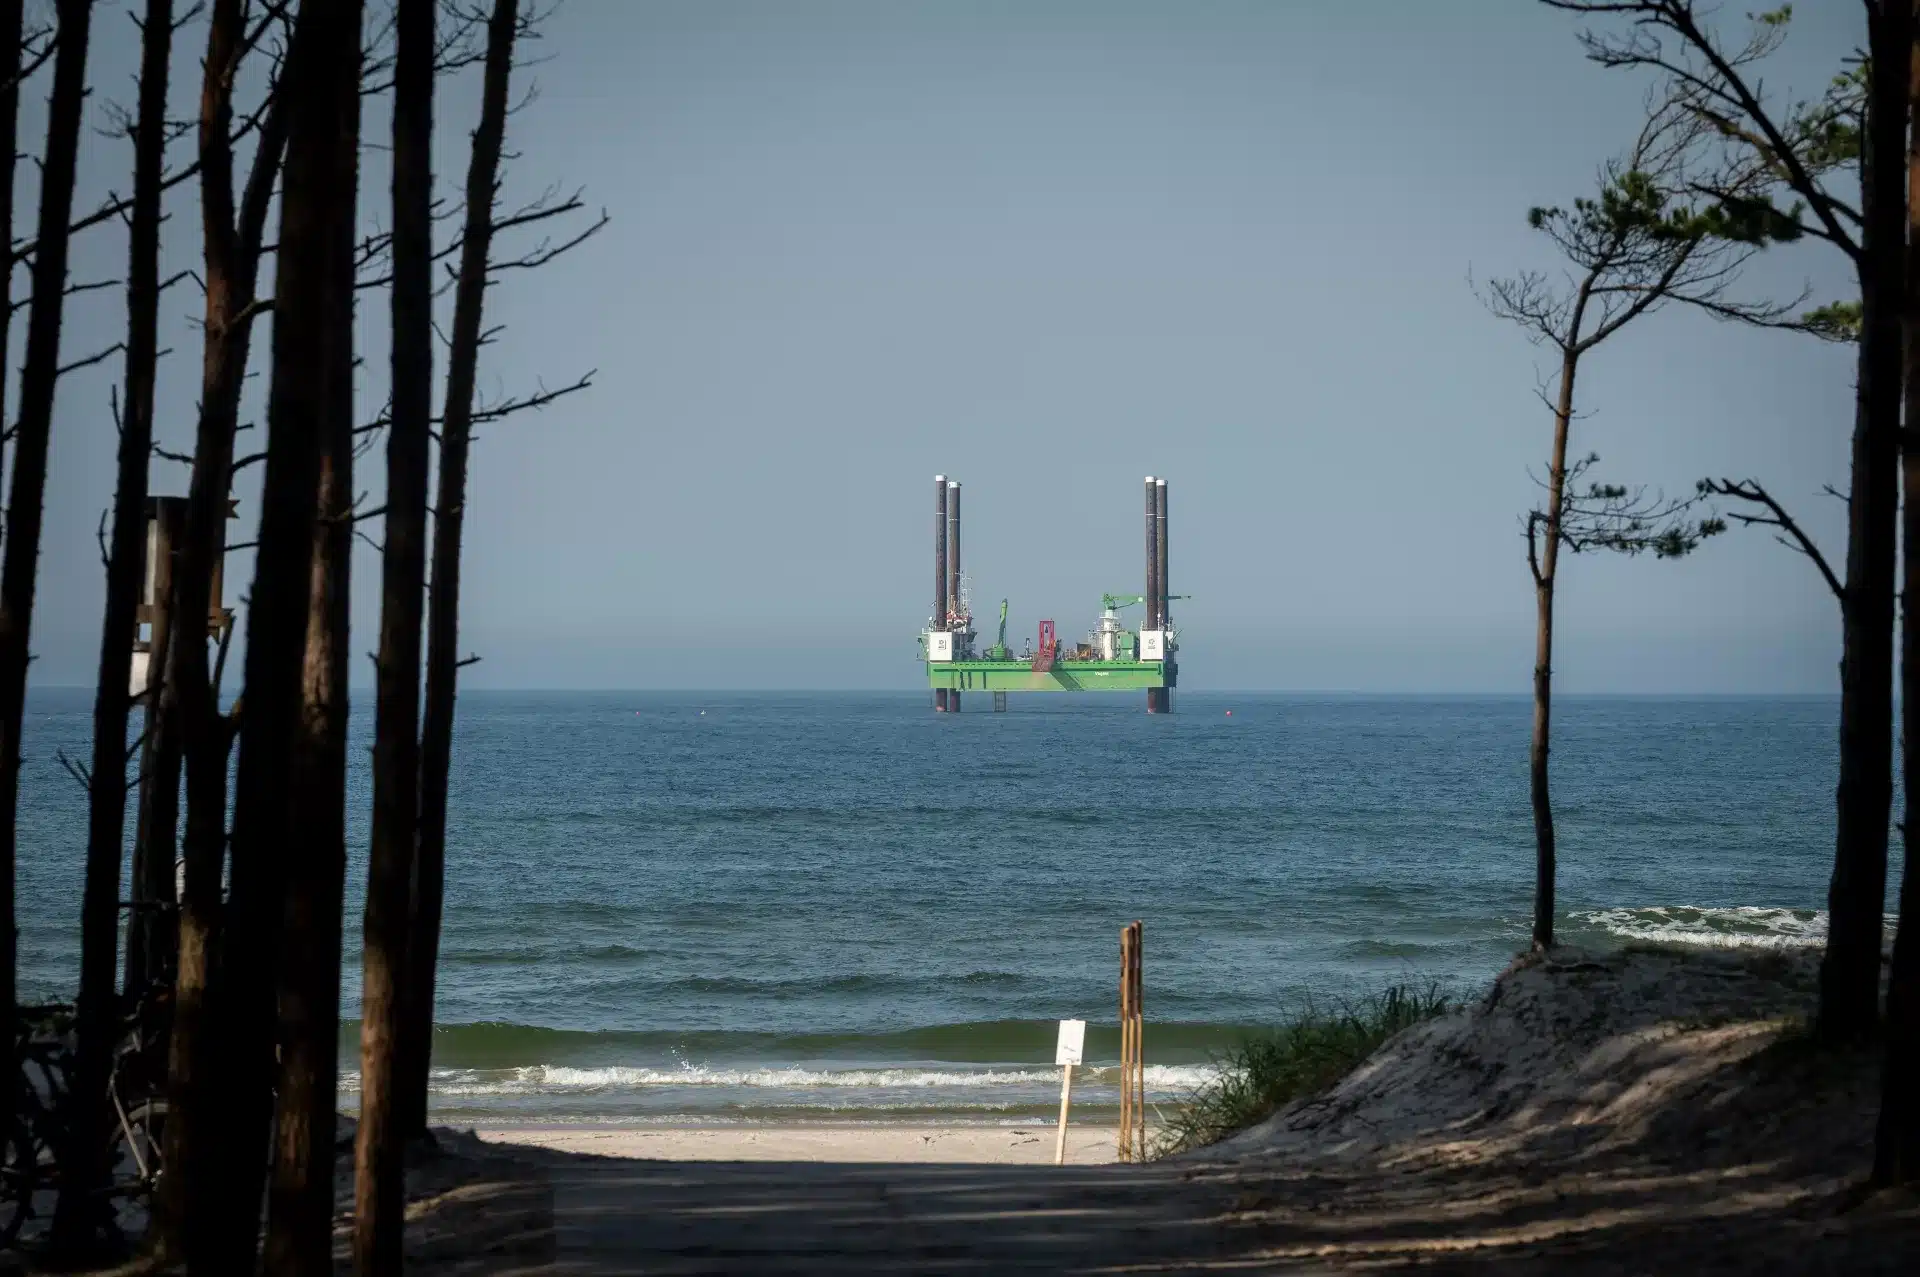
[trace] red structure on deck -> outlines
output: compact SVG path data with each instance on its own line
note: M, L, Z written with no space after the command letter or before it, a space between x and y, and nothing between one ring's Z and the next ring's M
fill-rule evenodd
M1040 673L1048 672L1053 668L1059 647L1053 620L1042 620L1039 624L1039 639L1038 650L1031 664L1031 672Z

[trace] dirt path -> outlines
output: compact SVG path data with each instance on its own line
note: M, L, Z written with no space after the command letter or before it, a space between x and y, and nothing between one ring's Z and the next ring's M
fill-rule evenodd
M582 1277L622 1274L861 1274L1211 1272L1587 1274L1591 1273L1910 1274L1920 1253L1920 1209L1911 1199L1869 1203L1843 1215L1845 1183L1810 1192L1757 1166L1692 1174L1627 1168L1534 1179L1481 1168L1343 1176L1219 1166L1023 1167L640 1161L537 1151L532 1157L552 1194L552 1249L417 1271Z
M558 1262L544 1271L569 1277L621 1273L1057 1273L1093 1271L1157 1256L1192 1257L1210 1247L1216 1235L1217 1194L1195 1190L1177 1170L1151 1168L955 1166L792 1163L685 1163L575 1159L551 1165Z

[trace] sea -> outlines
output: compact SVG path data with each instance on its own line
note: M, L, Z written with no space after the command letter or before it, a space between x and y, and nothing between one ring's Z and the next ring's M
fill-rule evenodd
M1090 1022L1075 1117L1102 1121L1116 1104L1119 931L1136 918L1144 924L1145 1081L1151 1105L1167 1106L1208 1080L1233 1042L1308 1009L1339 1010L1397 984L1475 997L1528 940L1534 860L1526 768L1529 700L1182 693L1173 715L1147 716L1137 695L1010 698L1005 714L973 696L961 715L934 715L926 694L471 693L460 698L431 1097L435 1120L463 1126L799 1121L1013 1123L1038 1120L1058 1105L1057 1021ZM1553 753L1562 938L1599 947L1645 938L1737 947L1818 946L1831 848L1837 705L1833 699L1559 699ZM47 689L31 695L20 784L19 946L23 998L70 999L76 977L85 795L60 761L88 757L90 693ZM356 1015L369 785L367 750L352 750L345 1014ZM356 1103L357 1026L342 1031L342 1106ZM356 700L356 746L370 742L371 695Z

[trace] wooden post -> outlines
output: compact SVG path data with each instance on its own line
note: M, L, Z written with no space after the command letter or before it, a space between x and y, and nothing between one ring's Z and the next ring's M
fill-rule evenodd
M1063 1070L1060 1112L1056 1145L1055 1164L1060 1166L1064 1162L1073 1068L1083 1060L1086 1021L1082 1020L1062 1020L1059 1025L1059 1033L1056 1051L1056 1062Z
M1132 1093L1129 1070L1131 1058L1130 1033L1128 961L1131 938L1131 928L1123 927L1120 933L1119 1021L1120 1035L1119 1120L1117 1133L1116 1156L1119 1161L1129 1161L1130 1101Z
M1146 1160L1146 1126L1144 1090L1143 1009L1143 970L1144 936L1143 923L1137 919L1132 925L1133 937L1131 948L1132 970L1132 987L1131 1006L1134 1018L1133 1029L1134 1077L1136 1096L1132 1108L1137 1127L1136 1160Z
M1146 1156L1142 1010L1143 998L1143 924L1137 920L1121 930L1120 1026L1121 1037L1120 1115L1117 1146L1118 1159L1123 1162L1144 1161Z
M1064 1164L1072 1082L1073 1065L1062 1065L1062 1082L1061 1099L1056 1146L1055 1165Z

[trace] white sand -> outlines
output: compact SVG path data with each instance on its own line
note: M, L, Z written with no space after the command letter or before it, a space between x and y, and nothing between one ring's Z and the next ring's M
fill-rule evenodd
M698 1161L771 1161L866 1163L1047 1164L1053 1160L1057 1127L1035 1122L1016 1126L793 1125L773 1124L720 1127L504 1127L481 1129L475 1133L488 1143L534 1146L558 1151L610 1157ZM1115 1161L1116 1132L1112 1127L1068 1126L1067 1162L1082 1165Z
M1296 1102L1260 1124L1194 1156L1201 1159L1290 1156L1373 1163L1382 1148L1437 1147L1458 1158L1470 1137L1477 1157L1528 1149L1536 1157L1546 1127L1590 1134L1605 1125L1640 1130L1684 1094L1769 1045L1794 1015L1810 1011L1819 953L1805 949L1762 951L1648 947L1608 955L1561 948L1550 957L1521 955L1477 1004L1402 1032L1325 1094Z

